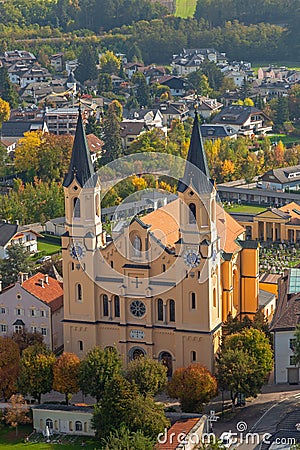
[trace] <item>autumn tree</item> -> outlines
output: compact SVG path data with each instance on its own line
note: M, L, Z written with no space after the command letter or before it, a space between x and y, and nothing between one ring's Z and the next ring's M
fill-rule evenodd
M0 99L0 125L1 127L3 122L8 120L10 116L10 108L9 103L1 98Z
M108 348L103 350L99 347L95 347L87 353L86 357L82 360L79 371L79 385L84 395L88 394L96 398L97 402L99 402L103 394L106 385L111 378L121 372L121 365L122 367L120 356L115 348Z
M169 425L169 421L166 419L162 405L157 404L150 396L144 398L139 392L136 385L131 383L119 374L111 378L105 386L101 400L95 408L93 419L93 425L96 431L97 437L106 437L114 430L119 430L122 426L126 426L131 432L141 431L146 436L154 438Z
M185 368L178 368L175 372L167 387L169 395L173 398L177 398L180 400L181 406L183 412L201 412L203 409L203 405L211 400L217 393L217 384L216 380L208 370L208 369L201 365L194 363Z
M141 357L133 360L128 364L126 374L126 378L130 381L135 383L140 393L145 397L148 395L155 396L159 392L166 386L167 382L167 368L161 363L145 357Z
M53 367L53 389L60 393L65 394L65 399L67 406L69 403L69 399L71 395L79 391L79 374L80 360L77 355L71 353L67 353L65 352L57 358Z
M21 394L15 394L10 397L9 406L6 410L4 415L4 419L6 423L10 425L16 429L16 436L18 436L18 424L24 424L29 423L31 420L28 415L30 409L27 404L24 398Z
M6 258L1 260L0 261L0 273L2 276L3 285L6 286L16 282L18 280L19 272L28 273L32 270L33 264L30 260L30 255L26 249L23 244L13 244L8 246L6 250Z
M111 51L108 50L102 54L100 60L100 68L103 73L112 74L110 75L114 74L117 75L119 71L121 66L121 62L119 58Z
M0 336L0 390L2 395L6 400L16 391L17 387L16 382L18 377L20 356L19 349L16 343L12 339L8 337L4 337Z
M29 394L40 403L41 399L41 395L51 391L53 383L53 366L55 362L55 355L43 345L34 345L24 350L20 363L20 374L18 382L21 394Z
M25 327L21 332L14 332L11 337L14 342L18 345L21 356L23 352L26 348L27 348L34 345L43 343L43 335L39 332L32 332L28 331Z

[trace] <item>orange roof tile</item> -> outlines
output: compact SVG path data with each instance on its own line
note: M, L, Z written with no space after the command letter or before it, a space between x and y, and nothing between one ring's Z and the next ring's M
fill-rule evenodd
M173 247L175 242L179 239L179 199L177 199L172 202L150 213L143 217L142 216L142 220L145 224L152 225L150 230L155 236L158 239L166 246Z
M39 272L27 280L22 283L22 287L28 292L49 305L53 311L59 309L63 304L63 285L55 279L49 276L48 279L48 284L44 282L42 287L40 280L44 280L45 275Z
M193 418L181 420L178 421L168 430L166 442L164 443L158 443L155 448L157 450L174 450L178 448L182 448L181 446L179 447L180 443L184 438L183 434L186 435L193 429L195 425L199 422L200 418ZM172 438L171 436L172 433Z
M180 200L178 199L148 214L142 218L143 222L151 226L150 230L165 246L174 247L175 243L179 238L179 230L180 226L179 219L179 210ZM244 231L244 227L242 226L232 217L217 203L217 226L218 234L221 239L221 248L227 253L233 253L241 248L239 246L235 241Z
M300 208L299 204L295 203L296 202L292 202L279 208L278 209L283 212L290 215L291 217L291 219L300 219Z

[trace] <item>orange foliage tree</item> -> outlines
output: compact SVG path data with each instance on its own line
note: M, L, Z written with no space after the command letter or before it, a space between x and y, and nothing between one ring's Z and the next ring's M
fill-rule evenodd
M80 360L76 354L70 353L65 352L57 359L54 365L53 370L53 389L60 393L65 394L66 404L68 404L70 396L75 393L79 391L78 376L79 372Z
M169 395L174 398L178 398L180 400L181 406L183 412L192 412L197 413L202 411L203 405L216 395L217 391L217 381L208 370L208 369L201 365L196 363L190 365L186 368L178 368L175 372L167 387Z
M11 338L5 337L0 337L0 390L4 398L7 399L16 391L16 382L18 377L20 356L19 347Z

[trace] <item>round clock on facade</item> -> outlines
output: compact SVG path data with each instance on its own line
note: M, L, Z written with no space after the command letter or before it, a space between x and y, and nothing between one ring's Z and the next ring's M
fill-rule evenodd
M130 307L130 312L136 317L141 317L145 314L146 310L146 306L145 305L142 301L138 300L135 300L131 302Z
M70 248L70 254L72 258L77 259L81 259L85 254L85 248L83 244L79 243L74 243Z
M194 268L198 266L200 262L200 256L199 252L193 249L190 249L185 251L183 256L185 264L189 267Z

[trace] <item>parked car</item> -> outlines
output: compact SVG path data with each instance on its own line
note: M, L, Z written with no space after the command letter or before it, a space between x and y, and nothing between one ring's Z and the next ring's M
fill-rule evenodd
M48 255L44 255L46 256L43 256L37 260L38 261L36 262L41 264L47 261L51 260L51 256Z

